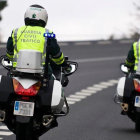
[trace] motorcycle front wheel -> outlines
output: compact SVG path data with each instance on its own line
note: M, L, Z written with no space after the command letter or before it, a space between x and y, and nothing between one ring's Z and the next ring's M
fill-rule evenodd
M21 123L17 122L16 125L16 140L39 140L39 137L34 134L33 130L33 126L32 122L26 123Z

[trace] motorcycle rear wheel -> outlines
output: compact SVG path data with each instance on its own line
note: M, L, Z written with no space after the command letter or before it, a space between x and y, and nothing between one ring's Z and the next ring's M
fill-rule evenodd
M16 125L16 140L39 140L39 137L34 134L33 130L33 126L31 122L29 123L21 123L17 122Z
M140 132L140 113L136 113L136 119L135 126L135 130L138 132Z

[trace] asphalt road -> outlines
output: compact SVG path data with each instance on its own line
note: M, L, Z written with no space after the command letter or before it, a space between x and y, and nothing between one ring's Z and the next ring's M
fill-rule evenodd
M69 86L65 88L65 93L68 98L72 95L76 95L76 93L82 94L86 94L85 89L89 89L87 88L99 85L98 86L98 91L96 91L96 94L92 94L89 96L70 105L70 112L68 116L64 117L58 119L59 126L43 135L39 140L119 140L117 139L124 140L133 140L131 139L139 140L140 134L135 132L134 127L134 123L125 116L120 115L121 110L120 106L115 104L113 100L113 97L116 91L116 86L115 82L111 85L109 80L118 80L123 74L119 68L120 63L123 62L132 44L132 41L115 41L113 42L90 42L78 44L74 43L68 43L62 44L61 48L65 55L69 56L69 59L79 62L79 67L76 73L69 77L70 81ZM1 132L10 132L7 130L0 130L0 137L7 140L14 140L16 136L12 135L6 136L1 134ZM5 54L5 49L0 47L0 55ZM4 69L0 69L0 74L6 74L6 71ZM110 85L105 88L100 90L99 86L100 87L105 87L106 84Z

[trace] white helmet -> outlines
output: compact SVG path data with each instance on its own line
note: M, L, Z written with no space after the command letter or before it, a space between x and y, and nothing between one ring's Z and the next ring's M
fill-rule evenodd
M40 26L45 27L47 23L48 19L48 15L46 9L39 5L31 5L27 10L24 17L25 23L25 25L30 25L34 24Z

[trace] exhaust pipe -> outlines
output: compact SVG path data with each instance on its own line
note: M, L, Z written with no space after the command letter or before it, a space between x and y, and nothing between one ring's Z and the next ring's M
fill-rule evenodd
M43 118L43 122L42 122L44 126L45 126L49 125L53 120L55 118L51 115L44 115Z
M2 123L5 119L5 113L6 115L5 111L0 110L0 120Z
M128 104L124 103L121 103L121 108L122 106L123 111L127 112L129 107Z

